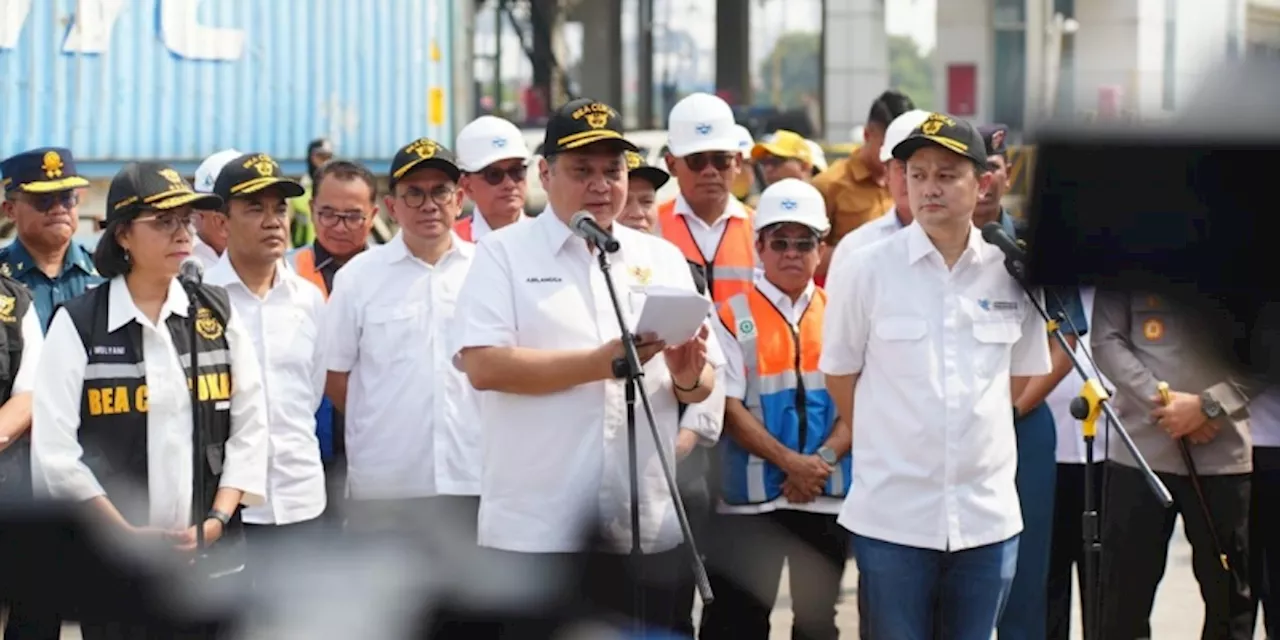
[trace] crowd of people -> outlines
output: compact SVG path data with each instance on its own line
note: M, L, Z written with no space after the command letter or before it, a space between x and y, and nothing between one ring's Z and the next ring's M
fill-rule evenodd
M130 162L110 183L103 234L93 254L71 241L84 180L69 149L49 147L19 153L0 164L6 213L18 235L0 254L0 322L8 359L0 413L0 498L14 505L47 498L79 505L107 530L181 554L201 553L199 571L260 581L276 548L321 533L437 545L449 539L510 561L589 558L581 595L604 620L715 640L766 639L784 565L788 565L794 639L841 638L835 614L848 559L857 562L859 634L873 640L1068 638L1073 574L1083 563L1084 443L1067 406L1083 384L1035 306L1042 303L1078 355L1091 354L1139 451L1173 492L1175 510L1163 511L1125 450L1101 434L1106 481L1097 485L1104 557L1096 580L1079 580L1084 598L1099 594L1098 638L1144 639L1176 514L1182 515L1206 609L1203 638L1251 639L1259 600L1269 609L1277 522L1264 507L1277 489L1280 403L1197 342L1195 316L1154 294L1022 287L978 229L993 223L1015 238L1022 224L1001 205L1008 181L1007 129L916 109L908 97L889 90L870 106L864 145L828 167L811 141L786 130L755 143L722 99L699 92L673 106L662 168L645 161L611 105L579 98L555 111L536 157L511 122L483 115L460 130L452 148L425 137L405 144L393 157L385 195L375 174L319 141L308 150L308 176L296 182L267 154L229 149L209 156L190 182L164 163ZM654 423L629 445L623 324L633 329L650 292L662 289L705 295L714 309L693 336L675 345L642 333L636 347ZM676 483L715 596L694 620L696 578L658 453L676 462ZM55 606L12 596L5 638L57 638L61 622ZM600 250L569 221L583 211L619 242L607 273L595 265ZM158 637L145 624L79 619L85 639ZM749 203L733 193L754 164L766 185ZM526 186L540 180L549 204L536 216L525 215ZM368 240L381 211L399 228L385 245ZM541 637L530 623L500 630L501 637ZM676 198L658 203L656 193L674 179ZM192 259L202 262L202 279L183 268Z

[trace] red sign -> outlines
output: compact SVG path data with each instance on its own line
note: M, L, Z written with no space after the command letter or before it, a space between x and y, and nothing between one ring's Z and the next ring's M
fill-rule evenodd
M976 92L977 88L976 64L953 64L947 66L947 112L952 115L964 117L970 117L976 115L977 111Z

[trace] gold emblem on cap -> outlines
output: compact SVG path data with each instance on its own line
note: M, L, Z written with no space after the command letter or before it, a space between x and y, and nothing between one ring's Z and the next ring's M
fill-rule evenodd
M405 147L405 152L415 154L421 159L430 159L435 155L438 149L438 144L432 140L426 138L422 138Z
M61 177L63 174L64 163L56 151L48 151L43 155L41 168L42 168L47 178L52 178Z
M275 171L276 163L268 156L264 154L259 154L246 161L242 166L246 169L253 169L262 177L269 177L273 175Z
M638 168L642 165L642 159L640 155L633 151L626 151L625 156L628 169L630 170Z
M178 172L172 169L166 168L158 171L158 174L170 184L171 188L178 189L186 188L181 176Z
M577 120L581 120L585 119L587 124L593 129L601 129L606 127L611 117L617 117L617 113L613 108L606 104L597 102L586 105L575 110L571 115L572 119Z
M944 115L935 113L929 115L925 122L921 126L921 131L926 135L935 135L940 131L943 126L956 126L955 121Z

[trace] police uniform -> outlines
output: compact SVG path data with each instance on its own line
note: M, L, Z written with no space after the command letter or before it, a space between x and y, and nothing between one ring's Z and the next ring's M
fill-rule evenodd
M481 418L485 439L478 543L523 563L534 557L577 557L588 543L584 537L596 523L604 550L589 563L583 591L597 606L670 628L680 562L685 562L673 501L664 482L644 412L638 410L636 448L639 477L641 567L631 567L627 554L631 545L629 454L623 379L599 379L550 393L529 394L492 389L482 391ZM465 360L478 351L516 347L555 357L554 352L593 350L621 335L606 283L590 247L567 226L563 216L549 207L534 220L497 230L477 246L477 256L459 298L458 316L467 318L457 347ZM684 257L670 242L614 223L611 231L622 247L611 256L611 270L626 321L635 323L649 287L671 287L695 291ZM623 136L617 111L604 104L581 98L561 107L547 124L545 150L552 155L568 154L592 145L637 151ZM645 365L644 383L668 460L674 458L679 402L664 357L655 357ZM637 611L632 595L637 570L645 574L643 608ZM468 370L471 380L492 379L494 371Z
M0 250L0 275L9 276L27 286L31 293L42 329L47 327L54 309L58 305L77 296L103 280L94 268L91 253L73 239L68 243L59 272L53 278L42 272L19 236L9 245ZM55 199L65 197L76 198L74 190L87 187L90 183L78 174L72 153L65 148L47 147L27 151L8 158L0 166L4 191L8 193L24 193L31 197L48 199L45 212ZM74 213L74 205L69 206Z
M170 285L158 322L153 324L136 306L122 275L62 305L54 314L37 374L33 424L33 456L52 498L79 503L105 496L131 526L183 531L208 519L193 523L193 502L223 523L224 535L209 548L210 557L199 566L202 573L232 572L243 563L239 514L214 513L208 508L221 486L242 491L245 506L261 505L265 494L267 438L263 383L251 340L231 308L225 290L207 285L198 286L196 318L190 318L188 294L175 278ZM111 222L135 219L141 202L158 211L196 203L219 209L218 196L195 193L173 169L156 163L128 164L111 183L107 206ZM192 409L188 374L191 322L197 335L199 408L204 447L199 487L193 487ZM114 622L83 622L86 639L114 631L135 638L144 631Z
M323 395L326 372L320 330L324 299L320 292L277 260L270 289L261 297L245 285L233 258L236 247L230 244L217 263L205 273L205 283L223 287L233 309L253 339L254 351L262 370L266 394L269 449L266 503L242 510L251 561L249 569L257 577L269 571L271 555L279 551L275 541L297 540L299 534L314 526L326 506L325 479L316 432L316 411ZM284 198L301 196L302 186L282 175L278 164L266 154L242 154L229 160L218 173L211 191L227 202L229 216L232 198L254 195L268 188L277 190Z
M715 601L706 607L700 637L706 640L768 637L770 617L784 561L790 564L794 638L836 639L835 609L849 546L849 534L835 521L850 484L849 430L839 419L818 367L827 295L810 280L798 295L784 291L762 272L750 293L734 296L719 308L716 330L725 358L725 393L737 407L751 413L723 441L716 537L708 553L713 566ZM802 224L813 231L815 268L821 236L831 229L820 192L797 178L785 178L765 189L753 220L754 232L763 240L765 230L780 224ZM831 469L820 495L812 500L792 502L783 492L786 459L752 447L741 434L750 430L775 441L788 456L817 456Z
M1193 551L1192 565L1205 601L1204 637L1243 640L1253 638L1254 606L1248 584L1248 518L1252 464L1247 403L1261 389L1217 356L1198 317L1158 294L1096 292L1091 347L1100 370L1115 386L1115 409L1138 450L1169 489L1174 499L1174 509L1164 509L1151 493L1129 452L1118 439L1110 438L1105 508L1102 513L1101 622L1104 638L1149 638L1149 618L1155 593L1165 568L1168 542L1179 513ZM1211 442L1187 445L1200 479L1194 483L1175 440L1150 418L1162 380L1174 391L1200 395L1203 415L1220 428ZM1225 568L1218 552L1226 555Z

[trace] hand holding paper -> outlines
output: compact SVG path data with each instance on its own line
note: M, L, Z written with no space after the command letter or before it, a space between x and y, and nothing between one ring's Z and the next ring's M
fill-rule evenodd
M653 333L657 335L659 340L670 346L682 345L693 338L711 310L712 302L695 291L669 287L651 286L646 289L646 298L634 331L636 334Z

